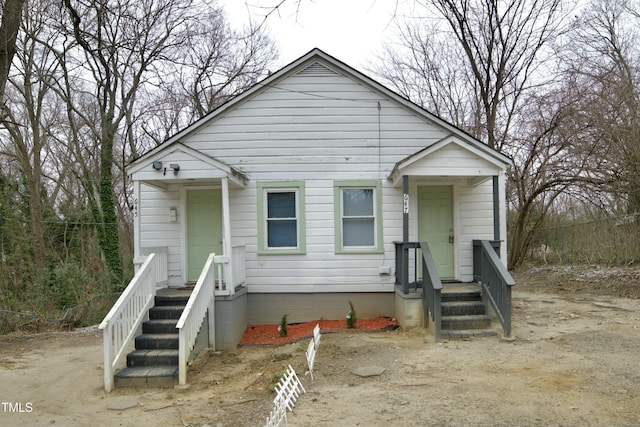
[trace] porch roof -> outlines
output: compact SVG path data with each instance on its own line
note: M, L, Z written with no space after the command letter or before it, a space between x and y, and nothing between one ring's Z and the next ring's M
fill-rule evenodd
M248 180L247 176L237 169L219 160L202 153L178 142L159 150L150 152L132 162L127 171L133 181L140 181L158 187L166 189L169 184L207 184L219 182L221 178L228 178L230 183L239 187L244 187Z
M467 142L452 134L427 147L416 152L397 162L388 177L395 187L401 185L403 175L412 176L439 177L468 177L475 182L481 182L505 170L512 162L510 158L497 151L481 145Z

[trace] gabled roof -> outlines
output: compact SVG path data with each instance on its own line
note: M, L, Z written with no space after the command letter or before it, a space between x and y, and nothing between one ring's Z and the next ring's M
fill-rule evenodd
M235 97L171 137L163 143L136 159L131 163L136 164L159 150L163 150L175 143L183 140L206 125L217 117L232 109L236 108L258 93L276 85L280 81L312 65L316 62L324 66L337 71L390 100L439 127L452 135L497 159L506 165L511 164L511 160L506 156L498 151L489 147L469 134L400 95L357 70L319 49L316 48L266 78L241 94Z
M245 174L233 167L221 161L189 147L179 142L166 146L164 150L152 151L129 166L127 172L135 179L160 188L166 188L169 183L183 182L190 179L215 180L226 177L234 184L241 187L245 185L248 179ZM185 168L185 164L189 163L190 167Z
M479 182L493 175L498 171L506 169L511 163L510 159L496 151L488 149L484 144L480 146L463 142L456 135L452 134L412 154L397 162L388 177L394 185L398 185L403 174L412 175L427 176L431 174L436 176L451 175L474 177L472 182ZM434 158L444 151L452 148L462 150L468 154L462 169L459 164L451 165L446 165L446 159L450 159L450 154Z

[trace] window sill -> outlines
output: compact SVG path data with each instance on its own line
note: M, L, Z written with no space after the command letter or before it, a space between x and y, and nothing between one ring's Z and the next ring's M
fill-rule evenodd
M346 249L342 248L344 249L337 249L335 252L336 255L353 254L383 254L385 250L378 248L366 249L360 248L350 249Z
M284 249L280 250L274 249L261 249L256 253L259 255L306 255L306 250L302 249Z

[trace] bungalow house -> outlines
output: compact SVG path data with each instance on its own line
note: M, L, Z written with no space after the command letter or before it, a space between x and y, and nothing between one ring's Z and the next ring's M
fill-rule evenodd
M506 259L506 223L505 172L511 159L319 49L314 49L133 161L128 170L134 189L134 243L139 272L147 265L154 264L153 287L177 288L196 283L196 291L211 295L194 297L204 301L193 325L209 328L208 337L219 350L236 346L248 324L278 323L285 313L291 323L324 318L344 318L351 300L359 317L394 316L403 326L416 326L427 321L422 316L422 276L429 277L429 295L440 290L443 282L473 282L477 277L476 247L482 247L481 241L495 242L489 257Z

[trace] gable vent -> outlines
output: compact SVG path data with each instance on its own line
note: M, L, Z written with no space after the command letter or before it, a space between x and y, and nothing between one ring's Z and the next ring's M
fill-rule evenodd
M298 73L298 75L317 76L327 76L338 75L336 72L324 66L317 62L315 62Z

